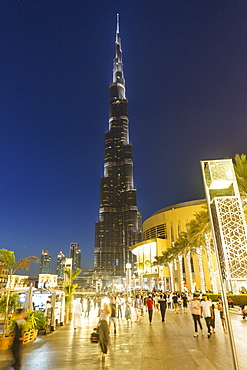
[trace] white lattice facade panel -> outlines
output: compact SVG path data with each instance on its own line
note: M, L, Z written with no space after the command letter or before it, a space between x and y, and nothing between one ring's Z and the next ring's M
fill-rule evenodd
M225 257L225 266L227 274L230 279L247 279L247 244L246 225L243 212L238 197L219 197L214 199L215 207L215 213L217 214L219 230L218 231Z

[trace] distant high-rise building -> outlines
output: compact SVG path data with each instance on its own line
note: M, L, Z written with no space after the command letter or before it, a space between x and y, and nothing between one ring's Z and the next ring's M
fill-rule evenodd
M126 98L123 70L121 43L119 35L119 22L117 18L116 43L115 41L116 53L113 63L113 81L110 85L110 97L109 130L105 135L105 146L104 175L101 179L100 190L100 202L99 221L96 222L95 235L94 264L94 268L114 276L125 276L126 264L130 262L133 268L136 258L130 251L130 247L142 240L142 233L141 214L138 210L136 195L136 190L134 187L133 176L132 146L129 142L128 117L128 102Z
M56 276L57 274L60 278L63 274L63 273L65 266L65 256L62 251L60 251L57 256L56 272Z
M51 272L51 257L50 253L46 250L42 250L41 256L40 267L40 274L50 274Z
M72 258L72 267L73 271L77 269L77 268L81 268L81 251L79 245L79 243L70 243L70 258Z

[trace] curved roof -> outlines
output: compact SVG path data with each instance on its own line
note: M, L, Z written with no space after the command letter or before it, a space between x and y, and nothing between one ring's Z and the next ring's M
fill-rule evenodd
M160 213L174 209L186 207L190 206L199 205L205 203L206 203L206 199L201 199L197 200L194 200L180 203L163 208L159 210L154 213L153 213L151 217Z

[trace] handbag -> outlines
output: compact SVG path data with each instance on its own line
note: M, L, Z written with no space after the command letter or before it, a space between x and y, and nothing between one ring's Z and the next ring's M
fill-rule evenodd
M99 339L99 335L97 329L94 329L92 333L91 334L91 342L94 343L98 343Z

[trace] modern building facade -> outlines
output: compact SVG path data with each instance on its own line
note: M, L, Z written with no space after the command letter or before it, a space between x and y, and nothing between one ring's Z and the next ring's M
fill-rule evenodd
M63 276L63 272L65 267L65 256L62 251L60 251L57 256L56 273L57 276L59 277Z
M104 175L101 179L100 188L100 200L99 221L96 222L94 257L94 265L95 269L113 276L125 276L126 264L130 262L133 267L136 259L134 255L130 252L130 246L142 240L142 235L141 214L138 210L137 204L136 191L134 187L133 176L132 146L129 142L129 135L128 102L126 98L125 83L123 69L121 43L119 32L119 23L117 20L116 41L115 43L116 53L113 64L113 81L109 86L110 94L109 129L105 135Z
M144 241L133 246L131 249L137 258L137 284L142 288L151 289L155 288L158 289L176 291L213 291L217 293L220 289L218 272L214 250L213 250L205 237L205 244L201 248L197 248L197 253L187 253L186 255L180 256L175 260L164 266L154 266L155 256L161 256L162 252L171 247L177 240L181 232L187 232L187 225L194 217L195 213L201 211L206 204L206 199L176 204L162 209L154 213L151 217L144 221L143 226Z
M81 252L79 243L70 243L70 253L69 257L72 258L72 270L75 271L78 267L80 270L81 266Z
M40 274L50 274L51 272L51 256L48 250L42 250L40 262Z

